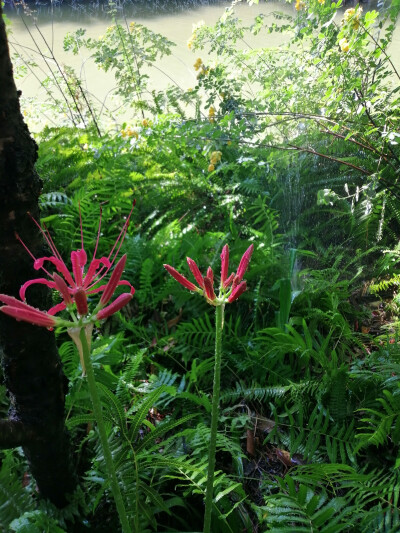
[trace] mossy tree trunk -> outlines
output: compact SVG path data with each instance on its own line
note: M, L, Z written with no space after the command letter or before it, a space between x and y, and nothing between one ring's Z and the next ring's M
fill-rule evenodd
M0 313L0 351L4 381L9 395L10 407L8 419L0 421L0 449L22 446L40 493L58 506L65 506L67 494L73 492L76 482L69 442L64 423L64 401L66 381L56 347L54 334L42 328L19 322ZM47 255L42 236L28 214L39 220L38 198L41 190L41 181L34 168L37 157L37 147L28 130L20 111L19 96L14 81L5 28L0 3L0 292L17 297L21 283L41 275L33 269L33 262L16 237L16 232L32 251L35 257ZM43 310L50 306L49 289L31 289L28 295L28 303Z

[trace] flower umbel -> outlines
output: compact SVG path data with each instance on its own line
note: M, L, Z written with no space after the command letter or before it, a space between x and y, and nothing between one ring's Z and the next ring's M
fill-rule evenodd
M58 325L70 327L84 327L98 319L106 318L120 309L129 302L135 291L130 282L121 279L126 261L126 255L122 256L116 265L107 284L100 284L112 268L117 258L128 228L134 204L108 256L97 259L96 255L101 229L101 215L100 218L96 243L92 259L87 267L87 255L84 247L82 225L81 219L81 249L71 252L71 272L66 265L57 249L47 228L42 229L37 220L32 219L42 233L52 253L50 257L35 258L23 241L17 237L34 261L34 270L42 270L48 278L38 278L30 280L23 284L19 293L21 301L9 296L1 294L0 301L4 306L0 307L0 311L19 320L25 321L35 325L51 328ZM41 311L24 302L27 289L33 284L41 284L57 290L62 298L62 302L54 306L46 312ZM100 301L92 313L89 312L88 296L100 292L102 295ZM129 292L120 296L111 304L105 307L112 297L117 287L122 285L129 286ZM53 316L57 313L65 309L70 313L72 322ZM43 266L46 262L55 267L56 272L51 273ZM78 314L77 318L75 314L75 307Z
M246 290L247 286L246 281L242 281L249 264L255 246L252 244L243 255L236 273L228 276L229 264L229 249L227 244L223 247L221 255L221 273L219 291L218 297L215 293L214 286L214 276L211 266L207 270L207 275L203 277L195 261L187 256L187 260L190 270L199 286L197 286L169 265L164 264L164 268L182 285L189 290L203 295L209 304L216 306L223 305L226 303L231 303L237 299Z

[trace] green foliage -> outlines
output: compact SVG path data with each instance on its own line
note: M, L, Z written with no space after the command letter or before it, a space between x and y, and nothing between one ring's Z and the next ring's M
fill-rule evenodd
M244 26L230 6L214 27L197 26L190 41L194 50L203 50L195 88L190 92L152 87L149 72L163 55L171 54L172 43L141 25L113 24L101 39L86 38L84 29L66 37L64 46L76 53L81 46L89 48L99 68L114 72L120 96L137 114L135 119L99 135L85 108L86 130L71 128L47 129L40 133L38 170L43 180L42 217L64 257L81 245L79 218L82 214L85 249L94 250L101 206L102 218L98 255L108 254L136 197L137 203L122 251L128 255L125 275L137 289L131 304L96 329L92 356L112 453L130 519L136 532L198 530L206 484L214 341L214 326L208 305L166 275L162 265L168 263L190 278L186 257L193 257L204 274L209 264L217 276L222 245L229 243L232 264L237 264L249 241L256 246L247 278L248 291L226 311L217 462L214 485L213 532L250 531L300 532L399 531L399 394L400 352L393 331L375 341L362 331L364 323L373 321L367 298L397 288L400 218L397 199L399 95L391 76L396 75L387 52L400 3L384 8L379 19L376 12L341 14L341 3L308 1L294 18L276 13L272 21L260 15ZM74 519L96 528L107 513L109 529L117 529L89 397L74 344L61 331L56 335L69 387L66 424L72 436L85 496L76 499ZM30 489L23 488L11 455L5 455L0 473L0 490L8 490L7 504L0 507L1 528L65 531L73 522L39 506ZM276 49L241 47L248 33L267 37L272 32L288 33L288 43ZM2 393L2 410L6 413L7 401ZM286 461L273 460L280 453ZM71 84L79 81L70 73Z

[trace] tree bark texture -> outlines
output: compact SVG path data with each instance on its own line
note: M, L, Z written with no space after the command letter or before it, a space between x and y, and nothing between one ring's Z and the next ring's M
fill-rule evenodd
M54 334L46 329L20 322L0 313L0 351L4 380L10 400L9 418L0 422L0 448L22 446L31 470L41 494L60 507L66 504L66 495L73 492L76 482L69 442L64 423L64 401L66 381L56 347ZM16 232L36 257L48 255L42 236L29 216L39 219L38 199L41 189L41 181L34 168L37 157L37 145L31 137L22 117L10 59L6 33L0 3L0 292L17 297L21 284L30 279L42 276L33 269L33 261L16 238ZM28 303L43 310L50 308L51 295L46 287L28 289Z

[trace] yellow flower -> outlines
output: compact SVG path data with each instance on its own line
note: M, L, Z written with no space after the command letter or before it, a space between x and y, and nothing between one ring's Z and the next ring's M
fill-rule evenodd
M209 109L208 115L209 119L210 122L214 122L215 113L215 109L212 105Z
M343 24L350 22L352 23L352 26L354 30L358 29L360 25L360 19L362 12L363 11L361 6L358 6L357 9L353 8L347 9L344 14L343 18L341 22Z
M199 70L203 63L201 58L199 58L195 61L194 65L193 65L196 71Z
M342 38L339 42L339 45L341 49L341 51L347 53L349 50L349 44L346 38Z
M296 0L295 8L298 12L299 11L305 7L305 3L304 2L300 0Z
M193 33L189 40L187 42L187 46L189 50L191 50L193 45L193 42L196 38L196 33Z
M215 170L215 166L212 164L211 163L208 167L208 172L211 172Z
M345 11L343 19L346 23L347 22L354 16L355 12L355 8L350 8Z
M147 119L143 119L142 121L142 125L145 127L146 127L150 124L149 123Z
M221 161L222 154L223 153L219 151L215 151L211 153L210 162L210 163L214 165Z
M135 22L132 21L129 25L129 28L131 32L133 31L135 26Z
M318 3L322 5L326 4L325 3L325 0L318 0Z
M228 139L227 144L229 147L232 143L232 141L230 140L229 141Z

